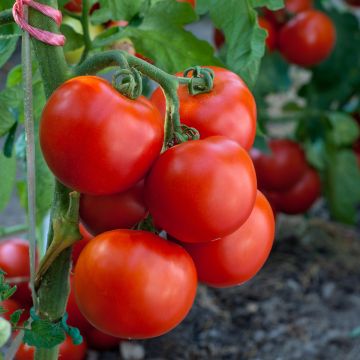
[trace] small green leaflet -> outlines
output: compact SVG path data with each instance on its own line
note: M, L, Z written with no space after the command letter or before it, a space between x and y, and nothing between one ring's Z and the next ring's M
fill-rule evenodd
M235 0L209 0L210 4L210 15L216 27L222 30L225 36L226 44L225 62L227 67L241 76L244 81L251 87L255 84L259 70L260 63L265 51L265 44L266 32L260 28L257 22L257 14L253 7L250 0L245 0L241 1Z
M65 339L65 333L62 328L60 323L53 323L47 320L38 319L31 322L31 329L26 329L24 332L24 343L28 344L29 346L33 346L41 348L45 348L49 349L57 345L62 343Z
M328 112L328 119L331 125L331 130L328 135L328 140L337 146L342 146L351 145L359 137L360 133L358 125L351 115L340 112Z
M15 311L11 314L10 319L10 321L12 325L12 326L16 326L19 321L21 316L24 311L23 309L19 309Z
M15 156L8 158L4 155L2 151L0 153L0 177L1 181L0 190L0 211L4 209L7 205L10 199L15 182L16 170L16 160Z
M251 0L252 6L255 7L266 7L271 10L278 10L284 7L284 0Z

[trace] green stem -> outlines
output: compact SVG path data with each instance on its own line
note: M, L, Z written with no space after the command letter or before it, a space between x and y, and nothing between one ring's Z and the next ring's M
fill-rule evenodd
M82 0L82 14L80 18L81 24L82 24L83 34L83 38L85 47L81 57L80 62L81 63L87 58L88 54L92 47L92 42L90 37L89 26L89 15L90 7L89 0Z
M102 53L96 54L91 57L75 68L74 75L77 76L88 74L95 74L105 68L112 66L119 66L122 68L126 68L127 64L135 68L151 79L160 84L166 97L166 105L165 134L164 148L166 148L168 144L172 140L175 130L180 128L179 107L179 102L177 94L178 85L179 85L177 77L168 74L160 69L149 63L131 55L126 52L113 50ZM125 58L128 62L123 62ZM189 82L190 78L186 81ZM185 78L183 78L185 83Z
M24 104L26 143L27 184L28 204L28 222L29 226L28 233L28 237L30 244L29 248L30 262L30 281L33 305L37 311L38 307L38 303L34 287L36 267L36 201L35 178L35 146L34 125L32 101L32 71L31 48L30 37L28 33L24 31L22 38L22 62L23 76L24 98ZM24 18L28 20L28 11L27 7L24 7Z
M19 225L15 225L6 227L0 227L0 238L5 237L11 235L13 235L27 231L28 227L27 224L17 224Z
M51 265L48 270L44 275L37 293L39 301L39 316L50 320L51 321L56 321L62 317L64 313L69 292L69 281L71 252L71 248L66 248ZM56 88L69 78L70 73L67 66L62 48L50 46L35 39L32 39L34 49L38 62L44 85L45 93L47 98L51 95ZM55 219L66 215L70 203L69 196L70 190L58 182L56 182L54 199L51 212L51 218L50 223L52 224ZM60 33L56 25L51 19L32 9L29 9L29 23L33 26L55 33ZM35 356L35 360L56 360L58 355L58 346L48 350L42 348L36 349ZM38 2L57 8L57 0L38 0ZM49 229L48 246L51 244L54 234L52 228ZM68 223L67 226L77 230L77 223Z
M4 25L6 24L13 23L14 21L12 13L12 9L6 9L8 10L1 11L0 14L0 25Z

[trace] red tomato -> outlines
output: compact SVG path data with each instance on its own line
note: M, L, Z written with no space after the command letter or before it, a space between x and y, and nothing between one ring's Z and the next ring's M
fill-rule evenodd
M80 206L80 214L81 220L88 229L95 235L109 230L130 228L132 227L144 218L147 212L143 197L144 187L144 181L142 180L130 189L124 192L118 194L98 196L86 195L85 194L81 195Z
M260 190L265 190L269 191L278 190L285 190L293 186L306 170L307 164L304 153L298 144L290 140L280 139L278 140L271 140L269 146L272 152L271 154L265 154L256 149L252 149L250 153L254 163Z
M71 337L66 337L65 341L60 345L59 350L59 359L64 360L81 360L85 359L86 355L87 347L85 340L79 345L73 345ZM35 348L22 343L17 353L16 352L15 360L33 360L34 358Z
M77 327L80 331L81 335L86 337L87 331L91 329L91 325L82 314L79 309L75 299L74 288L74 279L73 275L71 275L70 280L70 286L71 284L70 292L67 304L66 311L68 314L68 321L67 321L70 326Z
M220 136L199 140L195 140L180 144L169 149L160 156L149 173L145 185L145 200L156 224L178 240L186 242L197 242L210 241L230 234L242 225L248 217L253 207L256 195L256 177L253 165L248 153L235 142Z
M260 27L266 30L268 34L266 38L266 45L270 51L274 50L276 46L276 30L273 24L263 17L259 17L258 19ZM223 43L225 42L225 38L224 35L221 30L214 28L214 36L213 34L214 42L215 44L218 49L222 47Z
M221 48L223 44L225 41L225 37L222 31L218 29L214 28L213 33L213 37L215 45L217 49Z
M252 278L261 268L268 257L273 244L275 229L275 225L273 213L270 205L263 194L258 192L253 210L245 223L237 230L233 233L219 240L211 242L198 244L185 244L185 249L189 252L193 259L199 276L199 280L211 286L218 287L227 287L241 284Z
M79 226L79 230L82 236L82 239L76 242L72 250L72 258L73 266L75 266L78 259L83 249L93 237L85 228L80 222Z
M9 321L12 313L19 309L21 309L20 305L14 300L12 299L7 299L1 302L0 301L0 306L7 310L5 313L0 314L0 316L4 318Z
M91 326L90 327L86 332L86 337L89 348L97 350L101 350L101 351L114 349L114 348L118 347L119 343L120 343L121 339L104 333Z
M117 337L126 338L148 338L161 335L169 331L181 322L192 306L195 296L197 284L197 277L195 267L189 254L181 247L157 236L149 232L129 230L114 230L99 235L89 243L80 256L75 269L74 280L76 300L81 311L91 324L104 333Z
M183 124L194 127L200 132L201 138L217 135L222 135L236 141L247 150L250 149L254 141L256 129L256 104L253 95L245 84L238 75L226 69L212 66L207 66L215 72L214 86L211 92L193 96L188 93L188 88L184 85L179 86L178 94L180 103L180 119ZM164 118L166 110L166 102L161 88L157 88L150 99L159 109ZM182 76L182 73L178 73L177 76Z
M346 0L347 3L355 7L359 7L360 5L360 0Z
M274 27L271 22L262 17L259 17L258 22L259 20L259 26L265 30L267 31L266 44L267 48L271 51L275 49L276 45L276 31Z
M176 0L179 2L185 2L189 3L194 9L196 6L196 0Z
M288 190L284 192L279 192L279 209L283 212L289 214L300 214L306 212L314 203L320 195L321 187L320 179L318 175L315 170L309 168L303 175L296 183L295 185Z
M0 268L7 273L6 278L14 278L15 281L10 283L17 286L17 290L13 296L13 299L18 301L23 304L31 304L31 292L28 283L30 275L29 250L29 243L25 240L17 238L11 238L6 240L0 241Z
M275 11L271 11L265 8L264 13L265 17L276 27L278 27L285 23L289 18L291 16L299 13L313 8L313 0L285 0L285 8Z
M297 15L292 19L280 30L279 37L279 48L283 56L290 62L302 66L313 66L318 64L325 60L330 54L334 47L336 39L336 29L331 19L325 14L319 11L313 10L308 10Z
M143 177L159 154L162 146L164 132L163 127L163 121L157 109L146 98L141 97L136 100L129 99L117 92L106 80L93 76L81 76L69 80L63 84L52 94L43 111L40 127L40 141L43 153L48 165L57 178L67 186L82 193L97 195L116 193L126 190L137 183Z
M65 4L64 8L71 12L81 12L82 10L82 0L70 0L69 2Z

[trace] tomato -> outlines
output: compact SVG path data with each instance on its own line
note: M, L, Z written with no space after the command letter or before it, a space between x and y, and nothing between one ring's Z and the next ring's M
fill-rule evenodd
M265 18L264 17L260 17L258 18L259 26L267 31L266 44L267 48L271 51L275 49L276 45L276 30L273 24ZM213 37L215 45L217 49L221 48L224 42L225 42L225 38L223 33L221 30L214 28L214 32Z
M216 28L214 28L213 33L213 38L215 45L217 49L221 48L225 41L225 37L222 31Z
M4 313L0 314L0 316L4 318L9 321L10 319L11 314L15 312L17 310L21 308L19 304L15 300L11 299L7 299L1 302L0 303L0 307L2 307L7 311Z
M119 346L121 339L106 334L91 326L90 327L86 332L86 337L89 348L102 351L107 350L111 350Z
M360 5L360 0L346 0L346 2L350 5L355 7L359 7Z
M238 75L226 69L212 66L207 66L215 72L214 86L211 92L193 96L189 94L187 86L183 85L179 86L178 94L180 103L180 119L182 123L195 128L200 132L201 138L217 135L222 135L236 141L243 147L248 150L252 145L254 141L256 129L256 104L253 95L245 84ZM151 101L157 106L164 117L166 110L166 102L161 88L157 88L151 97ZM182 73L178 73L177 76L182 76Z
M185 2L189 3L194 9L196 6L196 0L176 0L179 2Z
M156 224L178 240L186 242L197 242L210 241L230 234L246 221L253 207L256 195L256 177L253 165L248 153L235 142L220 136L199 140L195 140L180 144L171 148L162 154L155 163L146 180L145 187L145 200Z
M29 245L28 241L17 238L11 238L6 240L0 241L0 268L7 273L6 278L14 278L14 282L11 282L11 285L17 285L17 290L13 296L13 299L25 304L31 304L31 293L28 282L30 275L29 250Z
M66 311L68 314L68 319L67 323L71 326L76 327L80 330L81 335L84 336L91 327L90 323L87 320L82 314L80 311L76 302L74 290L74 279L73 274L71 274L70 279L70 292L67 304Z
M75 12L81 12L82 10L82 0L70 0L69 2L64 5L64 8L68 10L68 11Z
M304 153L298 144L290 140L282 139L272 140L269 142L269 146L272 152L271 154L265 154L256 149L252 149L250 153L255 167L258 182L260 190L266 190L270 191L277 190L285 190L293 186L296 182L306 170L307 164Z
M181 322L192 306L195 296L197 284L197 277L195 267L189 254L180 246L163 239L152 233L142 231L126 230L113 230L102 234L96 237L89 243L80 256L75 269L74 280L74 285L76 300L81 311L91 324L104 333L117 337L126 338L148 338L161 335L169 331Z
M210 286L219 287L227 287L241 284L252 278L261 268L268 257L273 244L275 229L275 223L273 213L270 204L262 193L258 192L254 207L249 217L243 225L233 233L216 241L206 243L194 244L185 244L184 247L190 254L194 261L198 274L199 280Z
M83 224L79 223L79 230L82 236L81 240L77 241L73 247L72 252L72 259L73 265L74 267L83 249L93 237L85 228Z
M309 10L313 8L313 0L285 0L285 8L275 11L271 11L265 8L264 10L264 14L267 20L268 20L274 25L272 26L278 27L284 24L288 20L289 16L292 16L304 11Z
M279 49L283 56L290 62L302 66L313 66L318 64L325 60L330 54L334 47L336 39L336 29L331 19L325 14L319 11L313 10L308 10L297 15L286 24L279 32Z
M163 121L157 109L146 98L141 97L136 100L129 99L119 93L105 80L95 76L81 76L69 80L61 85L50 97L43 110L40 126L40 143L47 164L58 179L67 186L82 193L101 195L121 192L133 186L143 177L160 152L164 136Z
M144 187L144 181L142 180L130 189L124 192L118 194L98 196L87 195L85 194L81 195L80 204L80 215L82 223L94 234L98 234L110 230L131 228L144 218L147 212L143 197Z
M74 345L71 338L67 336L64 342L60 345L59 350L59 359L64 360L82 360L86 358L87 345L85 340L79 345ZM33 360L34 358L35 348L26 344L22 343L17 353L16 352L15 360Z
M279 193L279 207L282 212L289 214L298 214L306 212L314 203L320 195L321 187L320 179L318 175L315 170L309 168L303 175L296 183L293 187L286 191Z
M274 27L271 22L262 17L259 17L258 22L259 20L259 26L265 30L267 31L266 44L267 48L271 51L275 49L276 45L276 31Z

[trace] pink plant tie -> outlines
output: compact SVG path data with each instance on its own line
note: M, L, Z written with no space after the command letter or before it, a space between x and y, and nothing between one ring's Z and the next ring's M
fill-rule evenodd
M36 2L32 0L16 0L13 6L12 12L15 21L23 30L27 32L33 37L47 44L55 46L63 46L65 42L65 35L52 33L51 32L36 28L28 24L24 17L23 7L26 5L35 9L43 14L48 17L54 20L57 25L60 26L62 19L62 15L60 11L49 6L42 4Z

